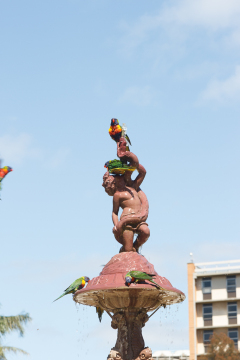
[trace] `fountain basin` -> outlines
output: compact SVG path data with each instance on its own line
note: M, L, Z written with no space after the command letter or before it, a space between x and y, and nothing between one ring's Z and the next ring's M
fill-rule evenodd
M153 265L147 261L145 257L135 252L125 252L116 255L106 264L99 276L92 279L85 288L76 292L73 298L75 302L92 306L99 306L106 310L115 312L116 309L135 308L144 309L147 311L151 311L162 305L168 305L181 302L185 299L185 295L179 290L173 287L169 281L164 277L158 275L155 270ZM131 270L136 270L155 275L154 281L161 286L163 290L158 289L155 285L147 281L144 283L133 283L128 288L125 284L125 275Z

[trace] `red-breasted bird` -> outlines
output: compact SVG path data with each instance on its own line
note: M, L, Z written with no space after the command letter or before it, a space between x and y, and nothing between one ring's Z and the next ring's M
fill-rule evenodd
M6 175L10 172L13 171L11 167L7 166L2 167L4 168L0 168L0 191L1 189L1 182Z
M109 130L109 134L114 141L119 142L120 139L123 135L129 143L131 146L131 142L128 136L125 132L123 128L120 125L118 119L114 118L112 118Z
M86 283L90 281L90 279L88 277L84 276L82 277L81 277L76 280L66 289L62 295L55 300L53 301L55 301L66 295L71 293L75 293L78 290L82 289L85 285Z
M154 274L148 274L145 272L135 271L131 271L127 273L125 277L126 285L129 286L130 286L131 283L140 281L144 281L146 280L156 285L159 289L163 290L163 288L157 284L157 283L153 281L153 277L157 276Z

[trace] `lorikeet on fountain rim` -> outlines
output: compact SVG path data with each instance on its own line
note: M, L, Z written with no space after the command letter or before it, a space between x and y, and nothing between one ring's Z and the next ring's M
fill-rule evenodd
M90 279L88 277L84 276L75 280L64 292L61 296L54 300L54 302L64 296L71 293L75 293L77 290L81 290L85 285L86 283L90 281Z
M127 273L125 277L127 287L128 285L129 287L131 283L140 281L144 281L146 280L156 285L159 289L164 290L162 287L155 282L153 281L153 277L157 276L154 274L147 274L146 272L142 272L138 271L134 270L136 271L131 271Z

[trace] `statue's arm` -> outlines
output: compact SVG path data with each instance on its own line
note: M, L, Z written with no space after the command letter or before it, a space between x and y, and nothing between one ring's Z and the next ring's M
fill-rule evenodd
M135 180L132 182L132 186L137 190L138 190L146 175L146 169L140 164L139 163L138 157L133 153L129 151L126 151L126 140L123 138L121 138L117 145L117 154L119 158L123 161L128 161L132 167L135 167L139 173Z
M135 180L133 181L133 185L136 190L138 190L146 175L146 170L140 163L137 168L137 170L139 173Z

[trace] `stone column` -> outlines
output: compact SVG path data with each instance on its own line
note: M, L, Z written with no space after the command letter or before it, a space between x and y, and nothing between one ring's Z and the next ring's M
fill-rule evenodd
M111 325L113 329L118 329L117 340L114 348L113 349L121 354L123 360L133 360L137 359L140 353L145 347L144 340L142 334L142 328L148 320L148 316L145 309L140 310L135 308L130 308L128 309L124 309L120 311L117 311L114 313Z

